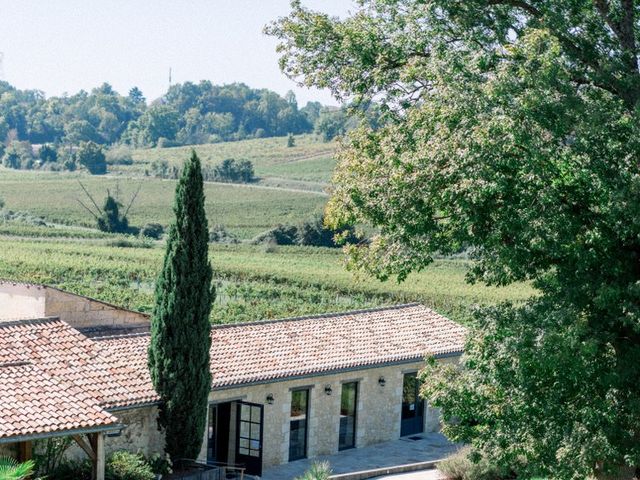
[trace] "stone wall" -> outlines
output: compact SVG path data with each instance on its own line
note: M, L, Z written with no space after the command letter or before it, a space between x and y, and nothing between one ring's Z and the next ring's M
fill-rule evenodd
M140 313L122 309L88 298L76 295L51 288L46 288L45 316L56 316L76 328L95 326L119 326L148 324L148 317Z
M319 376L215 391L210 394L210 403L219 403L240 400L264 405L263 452L263 466L267 467L288 462L291 390L305 387L310 389L308 427L308 457L338 453L339 417L342 383L354 381L358 383L356 422L356 448L399 438L400 430L403 374L420 370L424 365L424 361L409 364L359 370L331 375ZM439 427L439 412L427 405L425 409L425 431L437 431ZM206 432L200 456L202 460L206 459L207 436ZM266 404L266 396L273 394L274 401L272 405ZM440 360L444 362L457 362L457 356ZM325 394L325 386L331 386L332 395ZM378 381L383 376L386 384L382 387Z
M119 436L105 436L105 456L119 450L125 450L134 453L142 453L146 458L156 453L163 454L164 450L164 435L157 427L158 409L154 406L112 412L125 427ZM86 457L85 453L74 441L67 451L66 456L73 459L82 459Z
M41 287L21 284L15 284L7 282L0 282L0 304L2 307L0 310L0 321L30 318L40 318L45 316L45 289Z

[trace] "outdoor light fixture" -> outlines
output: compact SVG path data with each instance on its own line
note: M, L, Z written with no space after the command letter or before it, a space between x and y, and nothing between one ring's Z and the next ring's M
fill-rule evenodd
M386 383L386 381L384 377L382 376L380 376L378 380L379 385L382 387L384 387Z
M272 405L274 402L274 395L271 393L269 393L266 397L266 403L270 405Z
M324 391L326 395L332 395L332 389L331 385L326 385L324 389Z

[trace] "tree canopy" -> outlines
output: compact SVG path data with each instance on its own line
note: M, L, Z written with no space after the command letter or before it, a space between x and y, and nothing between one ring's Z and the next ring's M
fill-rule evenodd
M381 102L385 121L378 129L363 126L350 134L341 148L326 220L333 225L370 223L379 232L370 243L350 246L351 265L384 279L395 274L400 279L428 265L435 255L466 249L476 258L468 279L498 285L531 280L541 293L525 304L481 311L472 326L463 372L431 368L425 391L448 418L462 419L446 428L452 439L470 442L504 464L560 478L585 478L597 466L599 470L640 465L640 334L640 120L640 74L637 61L640 26L640 7L632 0L527 1L523 0L361 0L354 14L342 20L309 10L294 0L291 13L267 27L267 33L278 37L282 71L305 85L330 88L337 98Z

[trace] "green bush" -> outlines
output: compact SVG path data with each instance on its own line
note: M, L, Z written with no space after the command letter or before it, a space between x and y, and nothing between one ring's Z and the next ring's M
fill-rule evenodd
M92 467L90 461L88 460L78 461L68 460L61 463L50 471L47 474L46 478L58 480L91 480L91 473Z
M473 452L471 448L467 447L462 449L450 457L438 463L438 469L445 475L448 480L504 480L514 478L512 472L494 465L490 460L476 452Z
M150 465L142 455L134 454L124 451L119 451L113 453L109 458L107 462L105 476L106 480L154 480L155 476Z
M160 239L164 232L164 228L161 224L157 223L146 223L140 230L140 235L144 237L155 239Z
M274 243L277 245L293 245L297 243L298 231L298 227L290 225L278 224L277 226L256 236L252 241L253 244Z
M108 165L132 165L133 163L132 152L131 148L125 145L118 145L120 146L115 146L106 151L105 155L106 161Z
M222 225L214 225L209 233L209 241L214 243L236 244L240 242L237 237L226 230L226 228Z

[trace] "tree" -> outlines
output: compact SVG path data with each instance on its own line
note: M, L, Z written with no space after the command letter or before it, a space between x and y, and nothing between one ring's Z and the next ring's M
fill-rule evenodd
M287 147L292 148L290 147L295 147L295 138L293 134L289 133L288 137L287 138Z
M125 214L121 214L120 210L123 206L117 199L108 194L102 209L102 215L97 220L98 229L105 232L118 233L127 233L129 230L128 220Z
M58 157L56 149L51 145L46 144L42 145L38 153L39 158L44 162L56 162Z
M184 167L176 188L174 207L175 219L169 230L163 267L156 283L155 302L151 324L151 340L148 353L148 362L154 387L161 397L160 422L166 433L166 452L174 459L195 459L199 453L204 432L210 386L209 351L211 344L209 316L215 292L211 284L212 270L208 258L208 231L204 205L203 182L200 161L194 151Z
M77 162L87 168L90 173L96 175L105 174L107 170L106 158L102 148L94 142L88 142L81 144L76 153Z
M387 120L376 130L363 126L351 132L341 152L327 215L332 225L369 223L378 233L369 243L350 247L350 264L383 279L396 274L400 280L432 263L434 254L448 254L467 247L476 259L468 278L497 286L530 280L541 293L524 304L486 311L473 323L463 372L446 371L427 377L426 392L447 418L462 418L461 426L447 430L452 439L470 442L503 465L559 478L582 478L611 469L640 465L640 302L640 215L638 162L640 158L640 73L637 60L640 23L637 2L470 0L466 1L364 0L353 15L342 20L308 10L294 0L291 14L268 26L267 32L278 37L282 71L306 85L331 89L338 99L354 98L355 104L378 100Z

